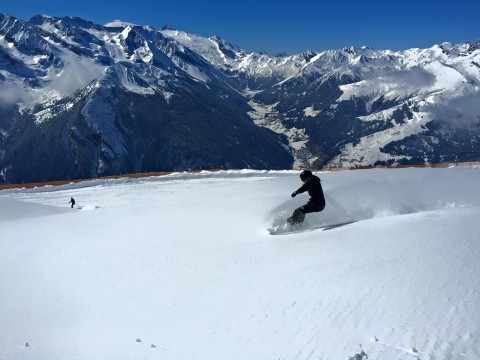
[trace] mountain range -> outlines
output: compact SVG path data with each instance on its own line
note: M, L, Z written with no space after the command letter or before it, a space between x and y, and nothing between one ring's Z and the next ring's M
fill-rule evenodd
M480 41L460 44L445 43L428 48L397 51L349 47L321 52L309 51L296 55L250 53L220 38L200 36L166 26L160 30L118 21L100 25L75 17L36 16L28 21L0 14L0 182L7 183L75 179L136 172L222 168L289 169L298 167L319 168L334 166L390 165L475 160L480 159Z

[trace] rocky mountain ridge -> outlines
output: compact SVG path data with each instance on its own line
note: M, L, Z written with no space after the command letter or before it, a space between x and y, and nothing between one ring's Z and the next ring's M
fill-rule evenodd
M367 47L273 56L263 53L250 53L217 37L208 38L167 27L160 29L116 21L102 26L79 18L38 16L26 21L0 14L0 182L14 182L81 178L132 172L182 170L197 168L278 168L397 164L477 160L480 156L480 49L477 43L435 45L428 49L411 49L403 51L377 50Z

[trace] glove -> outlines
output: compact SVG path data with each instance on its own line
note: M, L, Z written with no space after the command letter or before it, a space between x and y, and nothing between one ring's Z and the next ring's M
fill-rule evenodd
M297 194L296 190L295 193L294 191L291 195L292 198L296 196Z

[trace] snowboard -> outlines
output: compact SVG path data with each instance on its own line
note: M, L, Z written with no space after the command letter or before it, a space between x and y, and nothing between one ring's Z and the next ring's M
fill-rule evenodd
M275 226L268 229L269 235L284 235L297 233L308 232L319 230L326 231L330 230L351 224L356 221L350 221L346 222L339 223L326 225L316 225L312 226L304 223L291 225L287 223L283 225Z

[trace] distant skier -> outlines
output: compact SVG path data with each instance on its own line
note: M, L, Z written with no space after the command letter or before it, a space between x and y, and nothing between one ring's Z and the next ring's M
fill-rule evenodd
M71 203L71 208L73 208L75 204L75 201L73 197L71 197L71 199L69 203L70 205Z
M287 222L292 225L302 223L305 218L305 214L315 212L319 212L325 209L325 200L324 196L323 191L319 177L313 175L311 171L307 170L303 170L300 174L300 178L303 184L300 188L292 193L291 196L294 197L297 195L308 191L310 198L306 204L298 208L293 212L292 216L287 219Z

